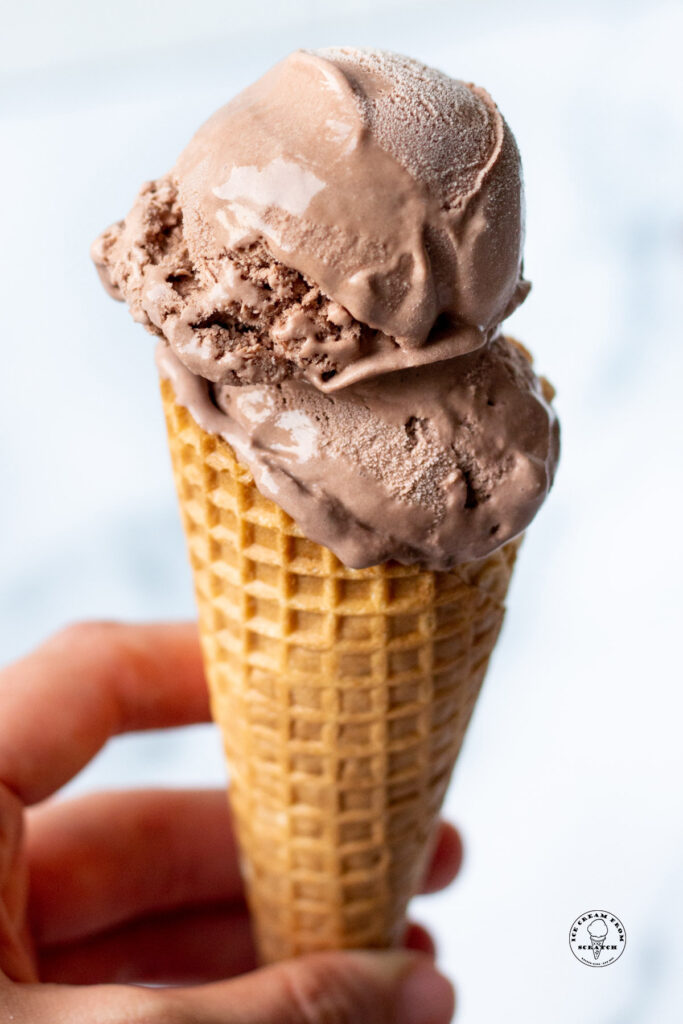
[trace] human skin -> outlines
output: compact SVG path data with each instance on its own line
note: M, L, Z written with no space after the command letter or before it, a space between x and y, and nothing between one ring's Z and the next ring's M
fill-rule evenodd
M257 968L225 793L215 790L144 790L99 793L67 801L48 799L92 759L111 737L128 732L179 726L211 720L195 626L191 624L128 625L113 623L82 623L58 633L30 655L0 672L0 1020L23 1024L253 1024L384 1022L396 1024L446 1024L454 1010L451 984L433 967L434 945L427 931L414 924L407 928L404 951L317 953L265 968ZM451 883L459 868L463 849L456 830L442 824L422 891L434 892ZM167 987L141 988L141 982Z

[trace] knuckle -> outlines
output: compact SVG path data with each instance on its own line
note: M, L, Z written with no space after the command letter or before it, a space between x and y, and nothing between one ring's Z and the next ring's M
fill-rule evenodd
M283 993L282 1008L287 1007L287 1012L283 1015L282 1024L358 1024L359 1020L366 1024L381 1024L388 1019L385 1006L368 980L339 962L339 957L324 954L315 954L299 961L280 965Z
M68 647L89 645L109 637L117 627L117 623L110 620L79 620L68 624L54 634L50 641Z
M197 1024L197 1017L191 1013L181 1000L174 995L172 991L157 990L131 989L130 1001L127 1006L121 1008L121 1017L116 1019L116 1024Z

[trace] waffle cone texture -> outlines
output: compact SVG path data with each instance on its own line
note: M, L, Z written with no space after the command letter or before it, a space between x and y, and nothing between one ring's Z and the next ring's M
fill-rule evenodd
M401 942L407 903L420 884L431 848L445 791L502 622L505 597L519 542L513 541L485 559L441 573L391 562L361 570L348 569L327 549L307 539L284 511L259 493L251 475L222 438L205 432L175 399L171 382L161 381L172 461L194 577L204 660L215 720L221 729L230 775L229 794L241 851L243 873L261 959L266 962L322 949L387 947Z

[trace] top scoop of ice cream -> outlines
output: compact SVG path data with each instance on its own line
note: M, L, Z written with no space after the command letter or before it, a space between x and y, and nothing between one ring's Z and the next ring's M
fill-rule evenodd
M186 147L170 176L144 188L130 216L100 238L94 257L114 293L126 298L138 319L165 337L188 369L214 382L251 383L301 375L328 392L376 374L451 357L480 347L527 294L529 285L522 279L523 205L520 161L514 138L487 92L397 54L341 48L292 54L212 116Z

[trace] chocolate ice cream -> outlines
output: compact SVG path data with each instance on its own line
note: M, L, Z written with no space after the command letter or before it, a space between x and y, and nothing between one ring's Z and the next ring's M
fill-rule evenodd
M292 515L307 536L333 550L346 565L359 568L390 559L442 569L486 555L526 528L550 488L558 455L558 427L545 389L522 349L502 336L499 325L527 295L529 286L522 276L523 202L520 160L513 136L487 93L400 55L342 48L292 54L215 114L192 139L170 174L144 186L128 217L105 232L94 245L94 259L111 293L127 301L135 318L160 337L158 366L200 425L223 436L253 473L260 490Z

